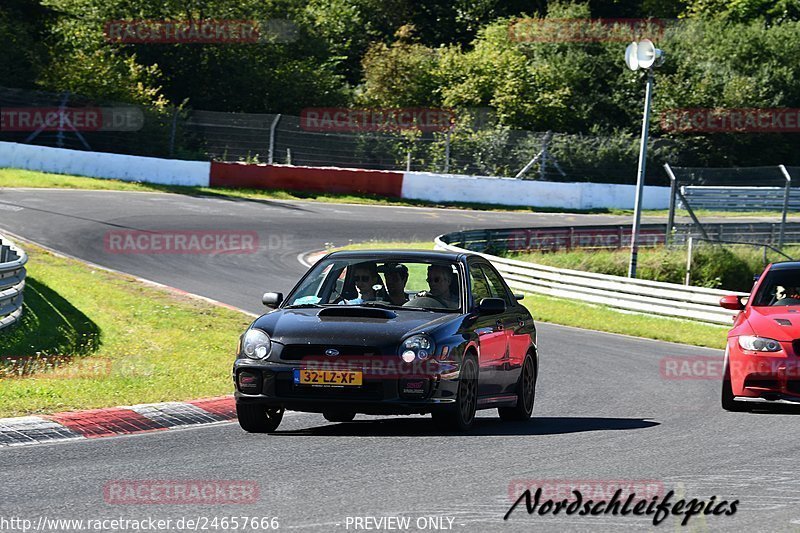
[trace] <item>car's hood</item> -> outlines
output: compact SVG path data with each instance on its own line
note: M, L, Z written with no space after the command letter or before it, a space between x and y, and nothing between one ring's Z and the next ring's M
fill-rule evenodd
M278 310L260 317L253 326L265 330L274 341L284 344L327 344L369 346L380 346L396 343L409 334L420 332L430 332L434 329L458 319L462 316L455 313L436 313L409 310L385 311L378 309L348 308L343 306L339 308L318 308ZM358 316L365 314L375 316Z
M792 306L760 307L751 307L747 315L747 320L755 335L766 337L781 341L789 341L800 338L800 306Z

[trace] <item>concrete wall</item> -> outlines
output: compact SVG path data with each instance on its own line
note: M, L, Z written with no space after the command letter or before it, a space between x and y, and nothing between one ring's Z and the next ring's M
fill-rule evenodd
M127 181L138 181L170 185L209 186L210 162L185 161L97 152L91 152L4 142L0 142L0 167L6 167L39 171Z
M465 202L574 209L609 208L634 208L635 186L614 184L544 182L539 181L473 176L450 175L421 172L405 172L402 190L402 198L447 202ZM669 204L669 187L646 186L643 199L643 208L648 209L666 209Z

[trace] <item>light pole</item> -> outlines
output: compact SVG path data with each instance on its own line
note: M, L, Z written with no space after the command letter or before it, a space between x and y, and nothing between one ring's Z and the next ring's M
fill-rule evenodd
M647 145L648 141L653 82L653 68L663 64L664 58L664 53L655 47L650 40L645 39L639 42L633 42L626 47L625 58L626 64L631 70L635 71L641 68L647 70L646 81L646 89L644 111L642 126L634 210L634 220L631 235L631 253L628 273L628 277L635 278L637 269L638 247L643 191L645 177Z

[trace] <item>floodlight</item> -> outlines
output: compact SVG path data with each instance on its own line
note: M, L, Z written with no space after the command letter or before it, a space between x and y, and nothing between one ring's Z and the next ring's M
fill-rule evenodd
M638 42L631 42L627 47L625 53L625 61L628 68L634 71L641 69L647 70L644 114L643 118L636 191L634 203L634 220L631 233L631 256L629 265L628 276L634 278L636 277L639 232L641 221L642 199L643 194L646 164L647 145L649 132L649 122L653 84L653 68L661 65L664 61L664 52L656 47L649 39L644 39Z
M662 50L655 48L655 45L648 39L644 39L638 42L633 42L628 45L625 52L625 60L626 64L631 70L635 71L639 69L648 69L660 66L664 60L664 54Z
M627 47L625 53L625 61L629 69L634 71L638 70L639 66L637 58L637 50L638 46L636 42L631 42Z

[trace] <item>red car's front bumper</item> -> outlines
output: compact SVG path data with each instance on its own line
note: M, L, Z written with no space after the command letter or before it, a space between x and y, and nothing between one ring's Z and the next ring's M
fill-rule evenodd
M782 350L778 352L757 352L742 349L739 345L738 337L730 337L728 341L728 364L733 395L742 398L759 398L767 400L776 400L785 399L800 402L800 355L798 351L799 341L781 342Z

